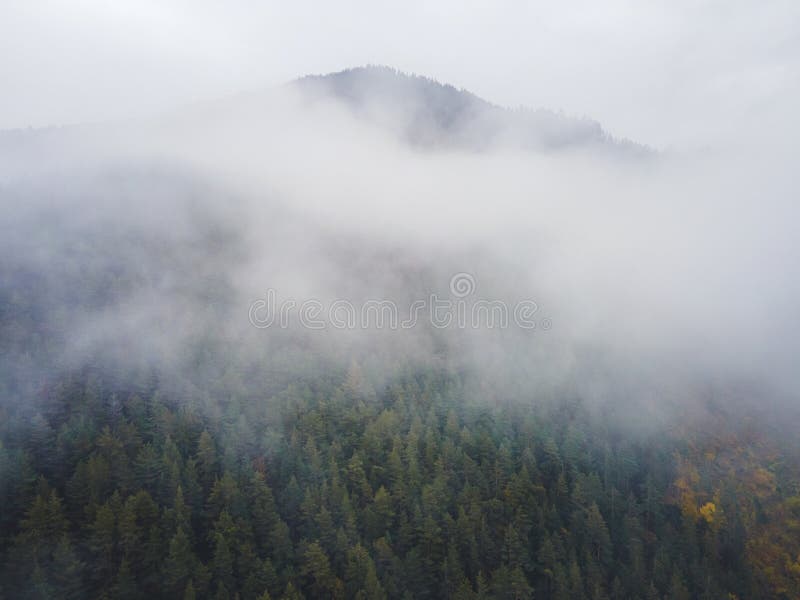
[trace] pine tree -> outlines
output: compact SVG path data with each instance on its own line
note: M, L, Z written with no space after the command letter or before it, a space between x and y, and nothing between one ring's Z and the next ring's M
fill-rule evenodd
M78 558L66 533L61 539L53 554L53 563L51 571L51 576L54 586L58 590L60 597L66 600L76 600L83 597L86 592L82 577L85 566Z
M89 528L88 546L93 557L90 567L90 573L95 585L107 590L112 584L115 564L116 532L116 519L110 503L106 503L98 510L94 521Z
M258 548L263 551L269 549L270 532L276 524L279 518L277 512L273 494L266 482L263 474L255 471L250 483L249 500L252 526Z
M288 582L285 591L281 599L282 600L305 600L303 595L297 590L291 582Z
M196 458L201 484L205 490L209 490L217 476L218 463L216 449L213 441L208 431L204 429L199 438Z
M314 598L330 598L334 597L340 584L331 570L330 561L328 557L318 542L310 543L305 553L303 565L301 572L308 582L308 588Z
M214 535L214 549L212 563L212 570L215 580L227 590L233 589L233 557L228 543L225 537L221 532Z
M588 511L586 519L586 530L588 539L593 557L604 564L609 564L611 561L611 542L609 533L605 522L595 501L593 502Z
M135 580L132 574L128 560L124 557L116 576L112 590L111 598L114 600L134 600L140 597L141 593L138 588Z
M17 544L23 555L30 555L33 562L42 561L49 557L49 553L56 546L67 531L68 525L62 506L61 500L54 490L43 496L42 494L37 495L32 506L30 507L21 523L21 532L17 539Z
M186 586L194 571L196 560L194 553L192 551L189 539L184 530L180 527L169 543L169 553L164 565L164 579L169 589L177 596L185 590Z
M573 558L569 568L569 597L573 600L585 600L586 596L585 595L583 580L579 566L576 560Z

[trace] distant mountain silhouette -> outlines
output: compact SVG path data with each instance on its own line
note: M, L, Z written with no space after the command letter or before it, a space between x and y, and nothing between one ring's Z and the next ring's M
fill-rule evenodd
M394 131L410 143L425 147L450 147L478 151L494 147L512 147L534 150L547 150L600 146L625 154L646 155L651 152L650 148L625 140L612 138L596 121L567 117L545 109L508 109L493 104L467 91L420 76L406 74L386 66L366 66L324 75L307 76L291 83L303 92L336 99L346 105L358 116Z
M565 150L598 150L607 155L626 157L645 157L654 153L650 148L627 140L614 138L594 120L569 117L546 109L506 108L491 103L470 92L420 76L406 74L386 66L366 66L324 75L309 75L288 83L287 87L296 91L309 103L332 101L339 103L358 120L388 131L403 141L421 149L478 152L501 149L546 152ZM279 90L272 88L250 91L219 99L176 108L156 117L116 122L0 131L0 152L12 156L27 152L37 152L38 145L49 140L60 140L69 135L79 138L124 129L132 124L137 129L179 128L184 135L188 131L240 131L246 135L253 134L252 127L261 117L283 109Z

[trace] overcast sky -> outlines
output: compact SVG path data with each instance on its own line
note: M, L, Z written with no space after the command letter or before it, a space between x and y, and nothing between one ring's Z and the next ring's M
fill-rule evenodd
M464 87L496 103L550 108L599 120L611 133L660 147L694 147L714 144L735 135L739 127L781 127L787 119L796 124L795 108L800 104L800 3L796 0L608 0L547 1L497 0L309 1L195 0L1 0L0 5L0 128L53 125L147 114L179 104L275 84L309 73L322 73L365 64L385 64Z

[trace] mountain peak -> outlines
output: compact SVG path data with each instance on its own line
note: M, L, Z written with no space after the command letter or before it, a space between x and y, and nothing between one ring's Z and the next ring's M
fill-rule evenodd
M304 93L331 98L345 105L360 117L393 130L411 144L426 147L449 147L479 151L498 146L541 151L575 148L600 147L630 155L647 155L650 149L629 141L616 139L610 135L595 120L569 117L544 109L509 109L494 104L468 91L419 75L406 73L388 66L368 65L322 75L309 75L293 82Z

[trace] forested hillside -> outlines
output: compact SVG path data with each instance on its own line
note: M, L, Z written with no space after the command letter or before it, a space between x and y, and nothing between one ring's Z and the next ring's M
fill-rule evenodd
M3 598L441 598L796 598L800 592L800 499L782 478L789 475L775 448L756 431L732 423L716 423L719 433L642 439L620 434L612 418L590 413L577 399L554 408L465 404L459 377L435 371L405 375L382 390L370 390L356 364L349 371L303 380L257 402L236 401L234 379L228 398L213 399L220 411L210 419L202 393L186 403L161 390L157 377L142 377L136 388L117 387L89 369L42 391L41 409L29 420L25 410L3 409L1 458Z
M787 183L718 162L666 158L608 135L596 122L540 111L503 109L449 86L379 67L304 79L266 94L256 92L142 121L0 135L0 457L0 600L522 599L555 600L797 600L800 596L800 451L797 440L797 261L794 195L774 192L775 211L764 210L765 180L777 189ZM452 308L450 327L423 313L410 327L383 327L375 320L334 327L332 306L394 305L403 319L415 305L436 300ZM271 294L295 308L309 302L329 310L319 329L296 317L261 328L252 313ZM490 308L531 308L534 322L490 323ZM467 303L486 308L484 322L466 324Z

